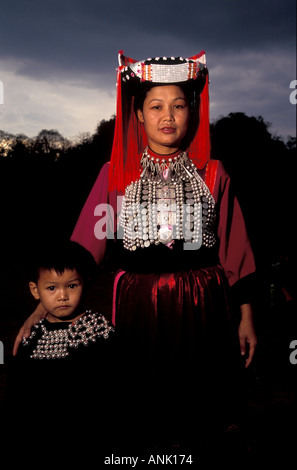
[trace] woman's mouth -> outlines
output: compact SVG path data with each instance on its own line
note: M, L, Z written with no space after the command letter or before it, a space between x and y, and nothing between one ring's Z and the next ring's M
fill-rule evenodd
M175 133L176 129L172 127L165 127L161 128L161 131L165 134L171 134Z

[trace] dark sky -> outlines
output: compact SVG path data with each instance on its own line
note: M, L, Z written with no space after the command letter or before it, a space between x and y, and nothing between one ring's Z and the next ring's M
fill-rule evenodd
M30 136L36 135L42 128L56 128L65 136L71 137L83 132L93 132L100 119L109 119L115 111L115 70L117 66L117 51L123 49L128 56L139 60L156 56L191 56L203 49L206 53L210 76L211 121L230 112L244 112L250 115L261 116L271 124L271 130L280 136L296 135L296 106L290 103L290 83L296 79L296 11L295 0L211 0L205 1L195 0L152 0L148 1L122 0L43 0L1 0L0 59L0 78L4 87L4 104L0 104L0 129L15 133L24 133Z

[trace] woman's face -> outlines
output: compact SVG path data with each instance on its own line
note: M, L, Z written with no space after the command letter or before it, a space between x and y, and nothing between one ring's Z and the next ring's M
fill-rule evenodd
M143 109L138 109L137 114L139 121L143 123L145 131L147 135L149 147L156 153L165 155L179 150L181 142L187 133L190 113L188 103L184 93L181 88L175 85L167 85L165 86L157 86L152 88L148 91L143 105Z

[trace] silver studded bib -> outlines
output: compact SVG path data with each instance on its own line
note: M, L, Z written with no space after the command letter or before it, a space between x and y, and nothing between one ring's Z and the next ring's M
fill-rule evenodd
M42 336L38 339L37 344L30 357L32 359L59 359L68 357L72 348L77 348L81 345L87 346L91 342L96 342L99 337L108 338L110 331L114 331L113 327L108 322L104 316L90 311L86 311L86 314L76 321L69 324L68 328L62 329L48 330L43 320L42 320L32 328L32 332L29 338L23 338L23 345L28 346L37 333L39 329L41 329L40 336Z
M198 173L197 168L184 151L172 159L166 160L150 157L147 147L141 159L143 171L139 180L131 183L126 189L119 221L120 225L123 229L123 240L124 248L131 251L161 243L171 248L175 240L181 240L185 242L195 244L195 249L205 246L210 248L215 245L216 239L214 232L215 218L215 201L208 187Z

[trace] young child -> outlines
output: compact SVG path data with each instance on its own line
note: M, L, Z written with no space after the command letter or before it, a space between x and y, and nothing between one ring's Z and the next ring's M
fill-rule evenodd
M114 330L105 317L98 313L94 313L85 308L85 294L94 269L92 256L80 245L70 241L38 255L30 275L31 279L29 286L32 294L35 299L40 301L40 307L46 312L46 317L33 328L29 338L24 338L18 353L18 358L38 360L50 359L61 360L88 360L107 346L103 343L109 342Z
M118 378L115 369L116 344L114 328L102 314L88 310L85 308L87 290L94 273L95 266L92 255L75 242L67 242L56 245L36 254L30 274L29 288L35 299L39 301L46 315L32 330L31 335L23 340L16 357L12 358L9 367L8 393L4 418L7 443L14 442L17 448L22 449L26 452L31 449L44 449L46 445L57 445L66 450L65 459L91 456L100 443L99 453L105 455L109 446L114 445L118 416L113 396Z

